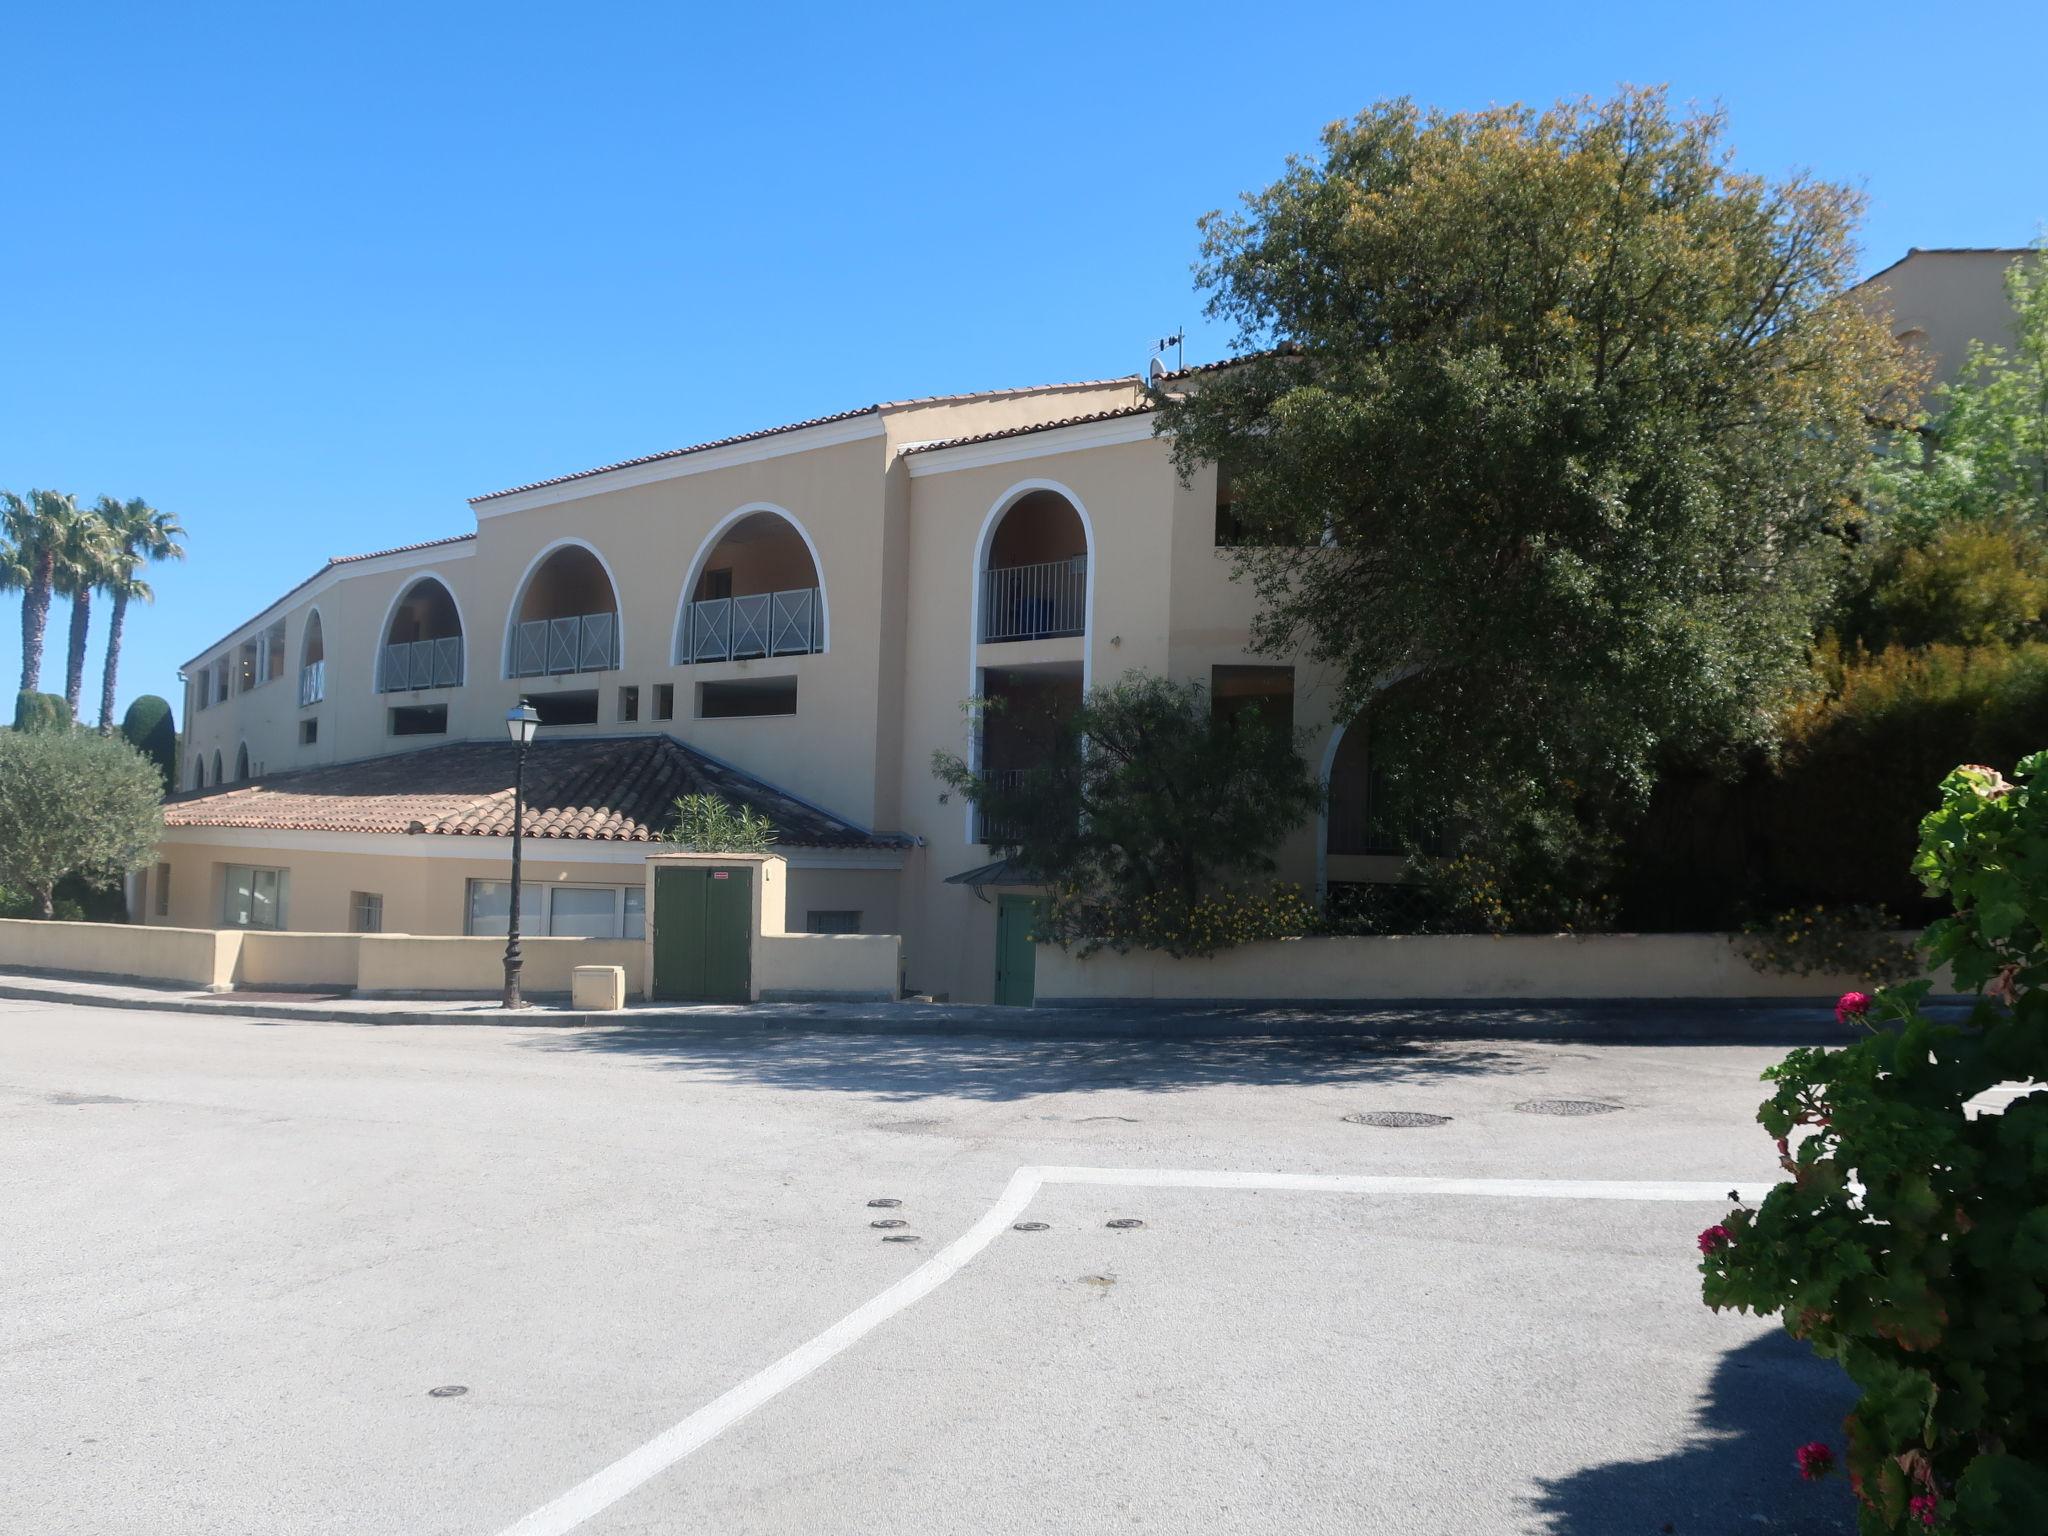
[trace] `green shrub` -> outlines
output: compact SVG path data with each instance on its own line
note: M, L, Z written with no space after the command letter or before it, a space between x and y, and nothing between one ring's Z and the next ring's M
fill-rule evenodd
M1875 560L1869 588L1851 604L1853 634L1869 650L1942 644L1982 645L2037 637L2048 600L2048 556L2039 539L2008 521L1982 524L1958 523L1942 528L1923 544L1899 540Z
M120 729L122 737L157 766L163 778L165 791L175 788L177 768L177 734L169 702L159 696L143 695L133 701L124 715Z
M665 841L690 851L709 853L758 853L767 851L778 839L772 820L743 806L735 806L715 794L696 794L679 797L674 804L675 822L664 835Z
M1758 972L1797 976L1820 975L1854 976L1876 985L1907 981L1921 972L1914 949L1892 936L1902 924L1887 908L1869 903L1832 908L1819 903L1793 908L1745 923L1735 942Z
M1059 944L1084 956L1106 947L1122 954L1134 947L1161 951L1179 957L1207 956L1237 945L1303 935L1320 930L1317 909L1298 885L1277 883L1267 887L1222 886L1205 891L1190 902L1172 890L1135 895L1126 900L1107 899L1066 883L1051 887L1034 926L1034 940Z
M0 732L0 883L27 892L41 917L55 916L57 886L69 876L101 890L115 885L123 875L150 861L161 832L161 782L154 767L124 741L68 730Z
M2015 786L1985 767L1958 768L1942 783L1940 807L1923 821L1913 871L1954 909L1924 936L1930 961L1951 965L1957 986L1980 995L1966 1023L1939 1023L1924 1010L1928 981L1843 998L1841 1014L1859 1024L1869 1009L1884 1023L1844 1049L1799 1049L1765 1074L1776 1090L1758 1113L1788 1176L1754 1210L1739 1207L1700 1236L1704 1299L1710 1307L1779 1314L1788 1332L1842 1363L1862 1394L1847 1422L1846 1464L1859 1499L1865 1536L1937 1529L1983 1536L2037 1536L2048 1529L2048 1159L2048 1091L2019 1097L2002 1112L1971 1118L1965 1104L1998 1083L2048 1077L2048 752L2022 761Z
M24 690L18 692L13 725L17 731L31 732L69 729L73 721L68 702L59 695Z

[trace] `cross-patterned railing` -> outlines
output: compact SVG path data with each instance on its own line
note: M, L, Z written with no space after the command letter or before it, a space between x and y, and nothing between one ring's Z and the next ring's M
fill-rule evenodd
M408 691L427 688L457 686L462 682L462 643L459 635L387 645L380 651L377 684L378 692Z
M820 592L811 588L690 602L678 641L678 663L808 654L822 651L825 637Z
M514 627L511 674L520 677L607 670L619 666L617 617L612 612L523 622Z
M1030 640L1083 635L1086 624L1087 569L1084 555L1033 565L990 568L983 572L981 638L984 642Z

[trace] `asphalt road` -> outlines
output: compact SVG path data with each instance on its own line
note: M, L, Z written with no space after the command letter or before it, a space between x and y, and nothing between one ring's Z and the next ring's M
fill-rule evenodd
M1726 1207L1715 1192L1772 1178L1771 1147L1751 1120L1771 1046L1342 1039L1065 1039L278 1023L0 1002L0 1532L15 1533L448 1533L917 1532L1824 1533L1854 1528L1845 1489L1798 1482L1792 1449L1838 1435L1846 1384L1764 1323L1699 1307L1692 1236ZM1619 1111L1569 1118L1517 1110L1531 1099L1604 1101ZM1440 1125L1393 1129L1344 1118L1392 1109L1450 1117Z

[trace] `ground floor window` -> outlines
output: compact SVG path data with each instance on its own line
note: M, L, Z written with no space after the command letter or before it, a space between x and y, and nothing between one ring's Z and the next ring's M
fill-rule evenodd
M155 867L155 915L166 918L169 913L171 866L167 863L159 862Z
M244 866L226 866L224 881L223 926L236 928L281 929L283 924L286 872L278 869Z
M352 931L360 933L382 933L383 898L380 893L352 892L350 904Z
M806 912L806 931L815 934L852 934L861 932L861 914L859 910L838 909L822 910L814 909Z
M644 889L643 885L613 886L526 883L522 885L522 930L528 933L555 936L638 939L644 937ZM471 880L468 884L465 931L474 935L504 935L509 927L510 885L507 881Z

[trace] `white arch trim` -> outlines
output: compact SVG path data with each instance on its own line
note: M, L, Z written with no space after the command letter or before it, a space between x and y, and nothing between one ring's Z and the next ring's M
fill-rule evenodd
M302 626L298 666L302 669L307 665L306 652L314 624L318 622L323 648L323 660L327 645L324 616L317 603L310 606Z
M395 589L372 640L369 675L373 693L376 688L377 664L388 635L390 624L398 606L423 582L433 580L447 592L456 611L460 641L462 676L464 683L470 682L470 661L468 653L468 624L453 586L435 567L407 575L407 579ZM323 621L323 649L326 644Z
M617 670L625 666L626 651L624 615L620 584L612 567L595 545L580 537L566 536L550 541L534 555L515 586L507 609L501 653L501 678L514 681L512 670L512 646L517 617L532 579L540 567L557 551L572 546L586 550L596 559L604 573L613 593L616 638Z
M818 583L820 616L823 633L819 654L829 651L831 629L829 615L829 594L822 558L815 541L801 521L784 506L766 502L751 502L734 509L718 521L700 543L687 569L676 607L668 655L669 664L681 663L682 626L693 592L711 555L726 532L745 517L765 513L778 517L795 530L806 545Z
M1086 552L1086 582L1082 652L1084 696L1092 683L1092 662L1096 633L1096 597L1099 585L1097 552L1091 516L1080 497L1066 484L1049 479L1033 478L1015 482L997 497L984 517L976 541L969 576L969 631L966 650L969 666L966 698L978 697L981 679L980 636L983 582L982 577L996 530L1007 513L1021 498L1035 491L1050 491L1062 497L1075 511L1083 529ZM970 728L968 761L972 769L980 770L981 732L978 722ZM974 809L970 801L965 812L967 844L974 846Z

